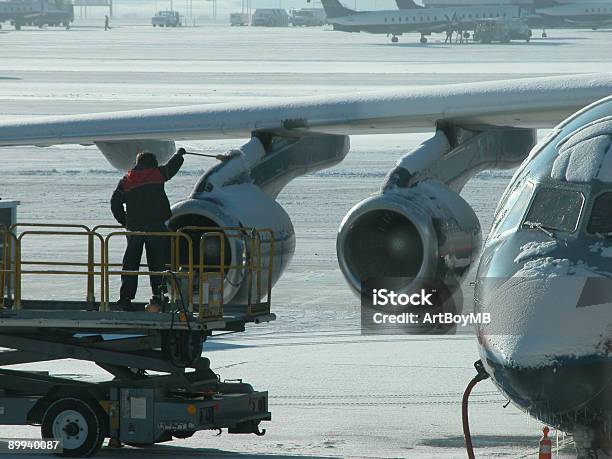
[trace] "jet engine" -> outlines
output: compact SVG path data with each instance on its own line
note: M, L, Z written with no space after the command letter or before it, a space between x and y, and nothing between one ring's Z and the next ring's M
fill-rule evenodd
M252 296L257 291L254 287L257 278L248 275L246 264L251 261L264 268L272 266L271 285L278 280L290 262L295 250L295 232L288 214L276 200L277 195L290 180L302 174L326 168L338 163L344 158L349 148L348 138L344 136L326 135L312 135L288 138L264 133L259 133L239 149L228 152L221 163L208 170L199 180L189 198L174 205L169 225L172 230L182 229L192 237L194 264L198 264L201 235L210 228L224 228L224 265L233 267L225 272L224 287L224 303L229 304L246 304L250 289ZM204 241L205 265L218 265L221 260L221 243L218 237L206 237ZM252 246L247 228L257 228L261 243L260 250ZM268 292L268 276L264 273L261 277L260 298L251 297L251 301L260 301ZM180 249L181 262L185 263L189 253L187 245L183 244ZM254 283L249 290L249 281Z
M421 288L427 287L438 294L438 304L458 311L462 306L462 296L459 288L472 263L477 259L481 248L481 227L474 210L459 194L465 183L478 172L488 169L506 169L518 166L536 142L536 132L528 129L503 128L472 130L451 125L440 125L433 136L403 157L389 173L378 195L368 198L352 208L342 221L337 238L337 254L340 267L351 288L365 298L376 289L386 289L399 293L412 293Z
M479 222L471 206L455 192L439 181L431 179L422 181L408 188L395 188L365 200L353 207L342 221L337 240L337 251L340 267L349 284L357 293L371 294L363 290L364 282L368 290L385 288L400 293L407 293L424 283L439 288L443 286L453 293L477 256L481 246L481 231Z
M240 267L253 258L265 269L272 263L272 285L278 280L292 258L295 248L295 235L292 223L286 212L275 200L268 196L258 187L251 184L241 184L223 188L217 192L198 192L198 187L190 198L174 205L172 209L173 213L169 225L172 230L187 228L183 231L191 236L193 243L193 256L194 264L198 263L200 237L204 231L189 229L189 227L221 228L249 228L268 229L272 232L261 231L261 252L252 249L248 232L236 231L228 231L224 238L224 265L233 267L226 272L224 283L224 301L245 304L248 296L249 276L245 267ZM205 265L219 265L221 258L221 243L219 237L209 237L204 240ZM268 288L268 277L264 272L261 277L261 291L264 296ZM181 243L181 262L186 264L188 252L186 244ZM271 237L273 237L273 259L271 260ZM253 287L256 281L252 278Z

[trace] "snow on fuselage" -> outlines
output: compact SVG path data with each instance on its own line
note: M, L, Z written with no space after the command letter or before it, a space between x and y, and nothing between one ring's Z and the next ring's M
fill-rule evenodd
M475 312L490 312L492 320L490 324L480 326L477 332L481 357L494 382L515 404L547 424L572 432L583 428L611 439L612 396L612 230L612 97L588 107L560 125L534 149L516 173L498 205L495 220L481 257L475 293Z

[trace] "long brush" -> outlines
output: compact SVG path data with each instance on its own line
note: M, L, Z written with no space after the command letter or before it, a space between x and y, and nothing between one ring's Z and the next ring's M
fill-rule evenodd
M220 161L225 161L229 159L230 158L226 155L221 154L219 155L207 154L190 152L186 152L183 154L188 155L203 157L212 158L216 159Z

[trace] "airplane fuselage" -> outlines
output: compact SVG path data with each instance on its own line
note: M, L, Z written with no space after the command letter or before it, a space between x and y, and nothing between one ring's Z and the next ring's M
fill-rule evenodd
M519 16L520 8L513 6L503 5L493 6L434 8L407 10L393 10L360 12L337 18L328 18L328 22L332 24L335 30L350 32L359 32L380 33L398 35L405 33L418 32L425 34L444 31L454 22L461 25L465 30L473 27L475 22L482 19L501 18L514 18Z
M479 267L475 293L475 312L489 312L493 321L489 324L480 326L477 333L481 358L489 375L504 394L522 409L543 422L569 432L585 432L602 444L610 443L612 436L612 213L612 99L607 99L578 114L562 124L537 146L516 173L500 202L491 232L485 244Z
M612 24L612 2L605 2L585 1L572 3L554 5L546 8L540 8L536 7L533 14L529 15L528 23L532 26L559 27L580 27L597 28Z

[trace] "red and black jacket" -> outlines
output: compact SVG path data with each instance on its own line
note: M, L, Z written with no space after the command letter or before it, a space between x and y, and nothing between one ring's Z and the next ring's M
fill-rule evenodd
M165 165L153 168L141 168L137 167L129 171L120 181L111 198L111 210L115 219L129 230L157 230L167 220L171 217L170 204L164 188L164 183L172 178L179 170L183 163L183 155L175 154Z

